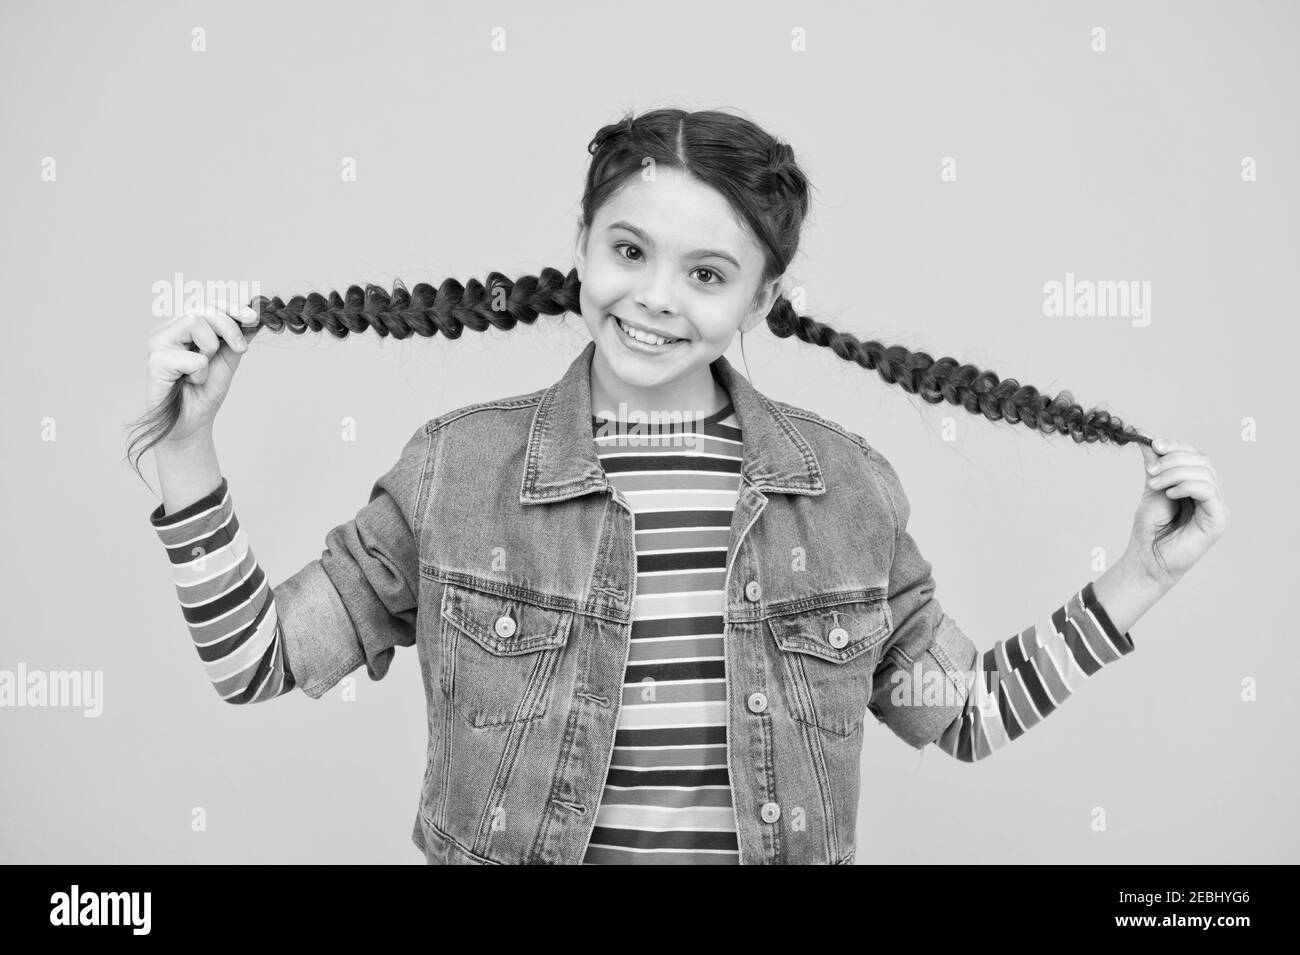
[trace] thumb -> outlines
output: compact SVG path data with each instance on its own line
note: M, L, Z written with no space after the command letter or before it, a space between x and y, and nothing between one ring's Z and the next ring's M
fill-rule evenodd
M1142 442L1136 442L1142 454L1144 471L1153 464L1157 463L1159 459L1159 455L1149 444ZM1138 433L1155 441L1156 436L1152 435L1138 429Z
M258 313L249 306L239 306L233 311L227 310L226 314L240 325L239 330L246 346L250 344L262 327L258 322ZM233 358L233 364L236 369L246 351L232 348Z

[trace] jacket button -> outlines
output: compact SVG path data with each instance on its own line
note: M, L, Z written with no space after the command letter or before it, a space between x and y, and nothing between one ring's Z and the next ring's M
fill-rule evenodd
M847 643L849 639L849 635L845 629L841 627L836 627L829 632L828 637L831 646L838 649L844 647Z
M763 712L767 709L767 699L764 693L760 692L755 692L750 694L747 700L747 704L750 711L757 714Z
M516 625L514 620L508 615L502 615L495 622L494 628L497 635L503 638L508 638L514 634L516 630Z
M761 598L762 592L762 588L757 580L750 580L745 587L745 594L748 600L756 602Z
M761 819L768 823L775 823L780 817L780 808L778 804L774 802L768 802L763 804L760 810Z

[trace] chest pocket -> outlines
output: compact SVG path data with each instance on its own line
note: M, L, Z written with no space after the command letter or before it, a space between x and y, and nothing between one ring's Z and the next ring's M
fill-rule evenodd
M851 736L859 731L871 696L873 675L892 630L892 615L885 595L864 599L853 599L766 619L779 652L788 706L793 718L837 736Z
M476 728L499 727L533 720L545 714L552 692L555 673L572 625L573 613L541 606L515 598L446 583L441 603L441 686L454 712L468 725Z

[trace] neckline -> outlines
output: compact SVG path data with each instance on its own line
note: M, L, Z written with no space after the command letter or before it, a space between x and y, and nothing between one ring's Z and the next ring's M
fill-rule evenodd
M710 425L715 424L732 415L735 409L732 401L729 397L724 406L717 411L698 421L702 425ZM604 418L593 413L591 417L592 423L598 425L604 423L627 424L631 423L626 419L618 418Z

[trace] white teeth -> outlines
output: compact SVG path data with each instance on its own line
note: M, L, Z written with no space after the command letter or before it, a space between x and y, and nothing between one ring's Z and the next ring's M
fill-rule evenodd
M677 339L667 339L652 335L633 328L623 323L616 318L615 319L619 326L628 336L644 343L655 345L664 345Z

